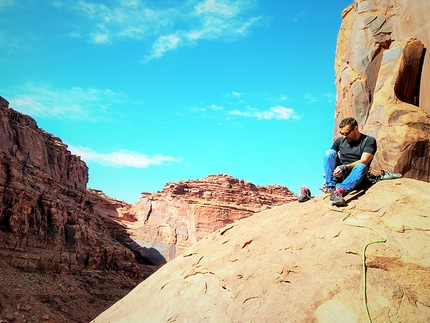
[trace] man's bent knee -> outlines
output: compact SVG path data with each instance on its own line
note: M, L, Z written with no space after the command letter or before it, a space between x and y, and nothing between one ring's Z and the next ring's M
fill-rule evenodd
M337 153L336 150L332 149L329 149L325 152L324 156L325 158L330 157L337 157Z
M368 170L366 165L362 163L359 163L357 164L352 168L355 169L358 171L363 172L367 172Z

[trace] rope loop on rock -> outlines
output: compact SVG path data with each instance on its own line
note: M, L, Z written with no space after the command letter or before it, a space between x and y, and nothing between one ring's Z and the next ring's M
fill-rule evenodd
M372 231L376 233L380 236L380 239L371 241L365 244L363 248L362 255L363 284L363 303L367 317L369 323L373 323L369 312L368 306L367 295L367 277L366 254L367 247L373 244L380 243L384 243L388 240L376 229L366 225L357 224L344 222L351 216L352 212L348 210L334 208L326 203L325 199L331 195L327 193L327 195L323 197L323 201L328 208L328 209L336 212L345 213L346 215L342 218L342 222L346 225L354 227L370 229Z

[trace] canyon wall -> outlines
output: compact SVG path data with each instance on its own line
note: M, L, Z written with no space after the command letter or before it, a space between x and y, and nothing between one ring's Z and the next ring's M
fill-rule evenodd
M118 217L117 221L126 227L126 236L122 237L113 233L112 235L151 263L158 265L170 261L180 254L187 248L207 235L227 225L266 209L297 200L297 196L285 187L280 185L258 186L246 181L237 179L231 176L223 175L211 175L199 180L189 180L176 183L167 183L161 192L150 194L143 194L139 202L118 210Z
M362 132L374 136L379 144L372 166L377 169L388 170L403 174L406 177L429 182L430 178L430 101L430 61L427 51L430 45L430 2L426 0L357 0L342 12L342 22L338 37L335 62L337 96L334 137L338 136L338 124L345 117L352 116L358 120Z
M184 250L213 231L272 206L295 201L297 197L285 187L277 185L260 186L225 175L212 175L200 180L181 181L177 183L167 183L162 191L153 194L145 193L139 202L133 205L108 197L101 190L87 188L88 169L84 161L70 152L61 140L38 127L35 120L10 108L8 101L0 96L0 317L0 321L33 321L35 317L51 322L87 322L126 294L139 283L155 272L162 265L181 254Z
M120 271L127 275L139 276L139 269L132 252L108 235L106 229L109 223L117 225L103 214L94 212L94 204L89 200L86 188L88 177L88 168L82 160L68 151L67 146L58 138L40 129L32 118L9 108L8 102L0 96L0 256L9 265L28 271L41 271L46 270L61 273L78 273L84 270L94 270L110 269Z
M75 273L89 269L107 269L118 270L132 276L147 276L152 273L145 266L161 265L173 259L189 246L217 229L270 207L297 200L297 196L285 187L278 185L260 186L226 175L211 175L203 179L167 183L161 192L142 194L141 200L133 205L107 197L99 190L86 188L89 170L83 160L71 153L60 139L40 129L31 117L13 110L5 99L1 98L0 118L0 236L3 247L2 254L10 265L30 271L45 270L66 273Z

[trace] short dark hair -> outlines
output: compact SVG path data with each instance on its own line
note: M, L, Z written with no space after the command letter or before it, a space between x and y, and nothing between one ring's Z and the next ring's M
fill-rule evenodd
M339 128L342 128L346 126L347 125L349 125L351 130L352 129L359 125L358 124L357 120L351 117L349 117L342 120L339 125Z

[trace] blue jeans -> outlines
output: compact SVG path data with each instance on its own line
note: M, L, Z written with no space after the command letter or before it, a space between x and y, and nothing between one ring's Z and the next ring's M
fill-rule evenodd
M326 151L323 157L323 165L325 181L327 187L331 187L330 186L344 189L348 192L352 190L358 186L362 181L368 173L368 169L366 165L362 163L355 165L351 171L342 178L338 178L333 175L333 171L337 166L341 165L337 152L332 149Z

